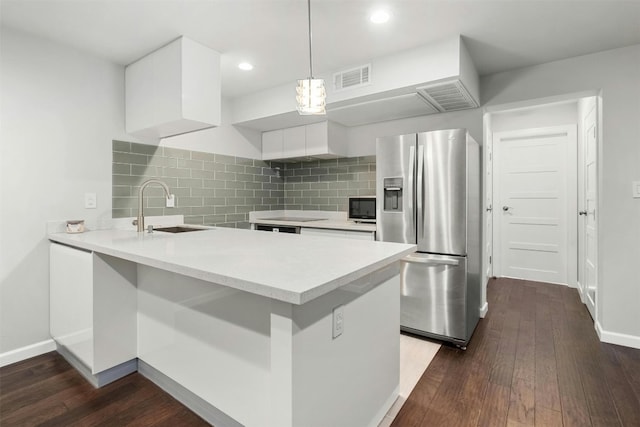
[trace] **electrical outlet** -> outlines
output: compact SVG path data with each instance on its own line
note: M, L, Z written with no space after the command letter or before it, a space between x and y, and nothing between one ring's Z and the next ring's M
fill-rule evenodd
M333 309L333 333L332 335L334 339L338 337L343 333L344 329L344 306L340 305Z
M96 193L85 193L84 197L85 199L84 205L86 209L96 209L97 205L97 197Z
M166 198L166 207L172 208L175 207L175 195L173 194L171 194L169 198Z
M634 181L632 184L633 191L632 196L634 198L640 198L640 181Z

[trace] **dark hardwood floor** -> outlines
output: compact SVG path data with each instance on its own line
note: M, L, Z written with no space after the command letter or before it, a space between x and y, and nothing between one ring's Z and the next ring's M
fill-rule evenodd
M152 426L163 427L192 426L208 426L208 424L144 377L137 373L132 374L99 389L95 389L60 356L55 351L40 356L0 368L0 426Z
M450 346L442 347L416 386L393 423L393 427L460 426L518 426L525 425L548 426L640 426L640 351L599 342L587 308L580 302L577 290L562 286L519 280L500 279L489 282L488 289L489 314L479 323L466 352Z
M394 427L459 426L640 426L640 350L599 343L586 308L581 304L576 290L561 286L499 278L488 285L489 314L479 324L466 352L446 345L442 347L422 377L393 423ZM94 389L61 357L53 352L11 365L0 369L0 426L204 426L205 422L139 374L133 374L100 389Z

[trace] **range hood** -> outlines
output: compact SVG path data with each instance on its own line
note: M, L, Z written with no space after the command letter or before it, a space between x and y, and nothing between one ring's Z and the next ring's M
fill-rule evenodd
M327 117L299 116L295 110L295 104L291 94L291 85L286 85L232 100L233 124L261 131L265 131L301 125L328 119L345 126L356 126L385 121L479 107L479 85L477 72L461 37L454 37L440 42L374 60L367 64L348 68L321 77L334 84L327 86ZM360 77L355 79L357 73Z

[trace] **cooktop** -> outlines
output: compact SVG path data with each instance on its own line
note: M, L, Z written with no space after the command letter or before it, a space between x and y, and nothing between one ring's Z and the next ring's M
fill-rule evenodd
M271 218L262 218L255 221L284 221L299 222L303 222L318 221L325 220L325 218L320 218L300 217L275 217Z

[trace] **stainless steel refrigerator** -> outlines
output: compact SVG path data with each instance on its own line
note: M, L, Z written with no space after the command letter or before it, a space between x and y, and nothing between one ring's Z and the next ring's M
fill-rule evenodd
M403 259L401 270L401 329L408 332L450 342L462 347L466 346L479 319L480 302L481 238L480 226L481 192L479 146L464 129L454 129L382 138L378 138L376 147L377 179L377 240L384 241L417 244L417 252Z

